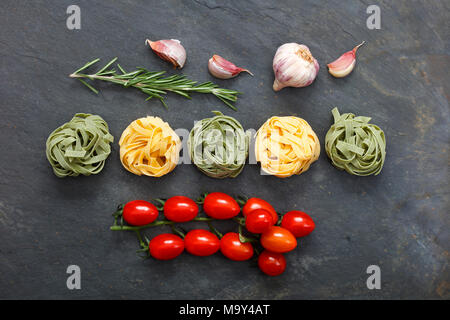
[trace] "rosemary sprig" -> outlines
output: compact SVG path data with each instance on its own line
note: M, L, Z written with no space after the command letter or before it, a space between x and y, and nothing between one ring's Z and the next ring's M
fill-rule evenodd
M94 74L86 74L81 72L101 60L97 59L87 63L69 76L72 78L77 78L93 92L98 94L98 90L81 78L93 80L101 80L119 84L125 87L134 87L140 90L149 96L146 100L154 98L158 98L167 109L163 96L168 92L173 92L191 100L190 92L207 93L213 94L229 107L236 111L237 109L230 103L237 101L237 96L240 92L228 89L220 88L215 84L211 82L198 83L197 81L189 80L183 75L175 75L164 77L165 71L157 72L151 72L144 68L137 68L137 70L131 72L127 72L118 64L116 64L121 74L115 72L117 71L113 68L109 68L117 61L117 56Z

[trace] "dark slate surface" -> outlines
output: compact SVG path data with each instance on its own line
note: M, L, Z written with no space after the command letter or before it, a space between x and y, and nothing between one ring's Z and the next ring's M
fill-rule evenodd
M361 1L226 1L74 1L2 1L1 5L1 88L0 247L0 298L167 299L179 298L222 299L401 298L449 298L449 177L448 172L449 150L449 53L448 1L376 1L381 8L382 30L369 30L366 25L368 3ZM148 115L160 116L174 128L192 129L194 121L207 117L216 109L236 117L247 128L258 128L269 117L275 115L293 115L305 118L313 127L322 143L332 120L331 110L336 105L343 111L368 116L385 131L388 143L386 164L380 176L359 178L333 168L324 152L308 172L300 176L284 179L260 175L258 165L248 165L240 176L233 180L213 180L187 164L161 179L134 176L121 167L117 142L123 129L134 119ZM231 262L219 254L204 259L185 254L173 261L142 260L135 255L137 244L134 234L108 231L116 204L138 198L147 199L182 194L196 198L202 191L220 191L261 197L271 202L280 212L298 208L310 213L317 223L316 232L301 241L298 249L287 255L288 267L282 277L265 277L252 262ZM245 92L236 105L240 110L233 113L213 97L197 95L190 101L173 95L168 96L169 109L165 110L158 101L144 102L145 96L138 91L97 83L101 93L97 96L67 75L88 61L100 57L104 62L117 55L124 67L144 66L154 70L173 70L144 46L144 39L179 38L189 53L184 73L194 80L213 80L207 71L207 59L217 53L254 72L254 78L245 74L235 79L216 83ZM78 112L99 114L107 121L117 141L102 173L96 176L59 179L54 176L45 157L45 140L51 131ZM272 92L272 59L278 45L292 41L307 44L321 65L319 76L311 87ZM336 80L327 73L325 65L363 40L368 43L360 49L357 68L348 78ZM80 265L82 272L82 290L69 291L66 287L66 267L71 264ZM382 289L371 291L366 288L366 267L372 264L380 265L382 273ZM81 30L71 31L66 28L66 7L77 3L81 8ZM232 227L225 222L216 226L224 232ZM150 230L150 237L163 230Z

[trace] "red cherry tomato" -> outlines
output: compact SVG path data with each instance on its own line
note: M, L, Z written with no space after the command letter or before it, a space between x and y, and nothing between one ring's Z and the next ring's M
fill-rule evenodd
M248 215L251 212L258 209L262 209L268 211L272 216L274 221L273 224L277 223L278 219L278 215L275 210L272 206L271 204L264 200L259 198L250 198L246 203L243 208L243 213L244 217Z
M209 231L201 229L196 229L188 232L184 238L186 250L190 253L197 256L207 256L211 255L215 253L219 250L220 246L220 241L216 235Z
M282 274L285 270L286 266L286 262L285 257L280 253L276 253L265 250L258 256L258 265L261 271L268 275L272 276L276 276Z
M135 200L127 203L123 208L123 212L122 214L124 219L128 224L136 226L140 226L145 225L151 223L157 219L159 213L157 207L151 203L143 200Z
M161 234L153 238L149 243L149 251L151 256L159 260L167 260L174 259L182 253L184 249L184 243L182 238L174 234Z
M239 234L234 232L230 232L225 234L220 241L220 249L224 256L232 260L237 261L242 261L250 259L253 255L254 252L253 247L250 243L242 243L239 238Z
M246 217L245 222L247 230L250 232L259 234L264 232L267 230L274 224L272 216L268 211L262 209L258 209L249 213Z
M204 200L203 207L206 214L211 217L217 219L230 219L238 215L240 211L240 207L236 200L230 196L224 193L218 192L214 192L207 195Z
M312 219L309 215L301 211L290 211L285 214L282 219L281 226L282 227L290 231L296 238L305 236L311 233L315 229L315 224Z
M175 196L170 198L165 202L164 207L164 214L167 219L171 221L178 222L185 222L189 221L193 219L197 216L199 209L197 204L191 199L187 197L183 196Z
M290 251L294 249L297 245L297 241L290 231L281 227L277 226L272 226L261 235L260 241L262 246L266 249L273 252L282 253Z

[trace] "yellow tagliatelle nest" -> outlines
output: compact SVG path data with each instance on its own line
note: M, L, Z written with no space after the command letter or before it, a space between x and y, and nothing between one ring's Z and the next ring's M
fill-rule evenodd
M120 156L121 162L125 169L137 175L145 175L155 177L160 177L172 171L178 163L181 146L181 142L178 136L167 123L157 117L149 117L137 119L126 128L122 134L119 142L120 148Z
M275 116L267 120L258 131L255 144L256 160L260 162L263 170L267 173L282 178L287 177L307 171L312 163L318 159L320 152L320 147L319 140L309 124L303 119L291 116L279 117Z

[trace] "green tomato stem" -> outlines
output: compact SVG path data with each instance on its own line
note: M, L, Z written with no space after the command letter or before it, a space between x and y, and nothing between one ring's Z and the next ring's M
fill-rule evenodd
M163 225L171 225L175 224L175 222L166 220L160 220L141 226L129 226L123 225L125 226L118 225L114 225L110 227L110 230L115 231L137 231L148 228ZM211 221L215 220L215 219L204 217L197 217L190 221Z

